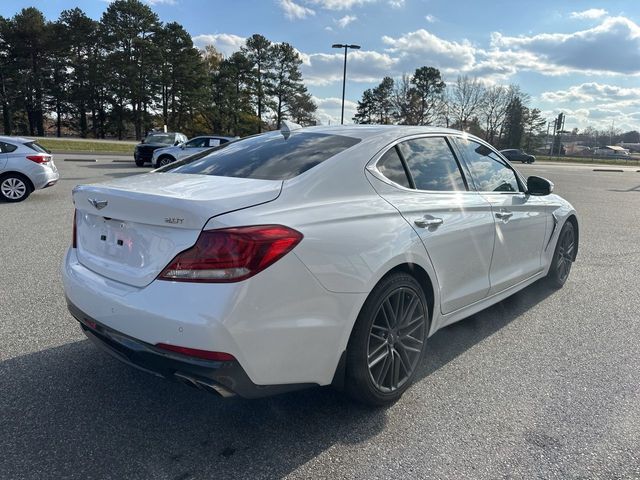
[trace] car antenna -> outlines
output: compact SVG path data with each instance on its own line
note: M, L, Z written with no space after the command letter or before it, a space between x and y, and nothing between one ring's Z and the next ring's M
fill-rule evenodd
M280 131L283 136L286 139L284 140L288 139L292 132L299 129L303 128L302 126L296 123L286 120L285 120L281 122L281 126Z

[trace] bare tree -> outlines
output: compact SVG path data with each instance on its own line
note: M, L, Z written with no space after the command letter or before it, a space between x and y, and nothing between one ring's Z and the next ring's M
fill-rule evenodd
M454 126L463 130L467 127L472 117L477 116L484 102L485 86L476 78L471 78L466 75L462 76L458 76L456 83L451 86L449 92L449 104L450 116Z

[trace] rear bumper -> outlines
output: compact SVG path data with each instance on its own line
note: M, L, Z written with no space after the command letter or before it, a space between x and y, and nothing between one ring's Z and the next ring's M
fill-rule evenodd
M246 398L257 398L296 390L313 386L313 384L255 385L250 379L237 360L231 361L212 361L200 359L161 350L152 345L118 332L94 320L67 299L68 310L78 320L85 335L100 348L124 363L144 371L169 380L181 382L193 387L226 397L237 395Z

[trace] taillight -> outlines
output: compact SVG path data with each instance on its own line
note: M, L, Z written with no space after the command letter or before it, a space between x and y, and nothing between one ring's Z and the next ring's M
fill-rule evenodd
M74 209L73 225L72 234L72 248L77 248L77 228L76 224L77 218L77 210Z
M177 255L158 277L162 280L193 282L218 282L222 283L235 282L246 279L260 272L281 258L295 247L304 238L300 232L281 225L263 225L229 228L202 232L194 246Z
M216 361L234 361L235 357L230 354L222 352L218 352L196 349L178 346L162 343L158 343L155 347L165 350L192 357Z
M32 155L27 155L26 158L36 163L42 164L45 163L49 162L51 158L51 156L46 154L40 153Z

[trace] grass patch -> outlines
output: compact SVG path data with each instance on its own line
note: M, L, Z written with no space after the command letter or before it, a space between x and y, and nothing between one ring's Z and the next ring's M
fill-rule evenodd
M601 158L579 157L563 157L537 156L535 161L547 162L575 163L593 165L621 165L636 166L640 165L640 160L636 158L625 159L613 158Z
M38 138L37 142L54 153L59 152L106 153L132 155L135 147L131 142L105 141L77 140L70 140L66 139L60 140L55 140L43 138Z

